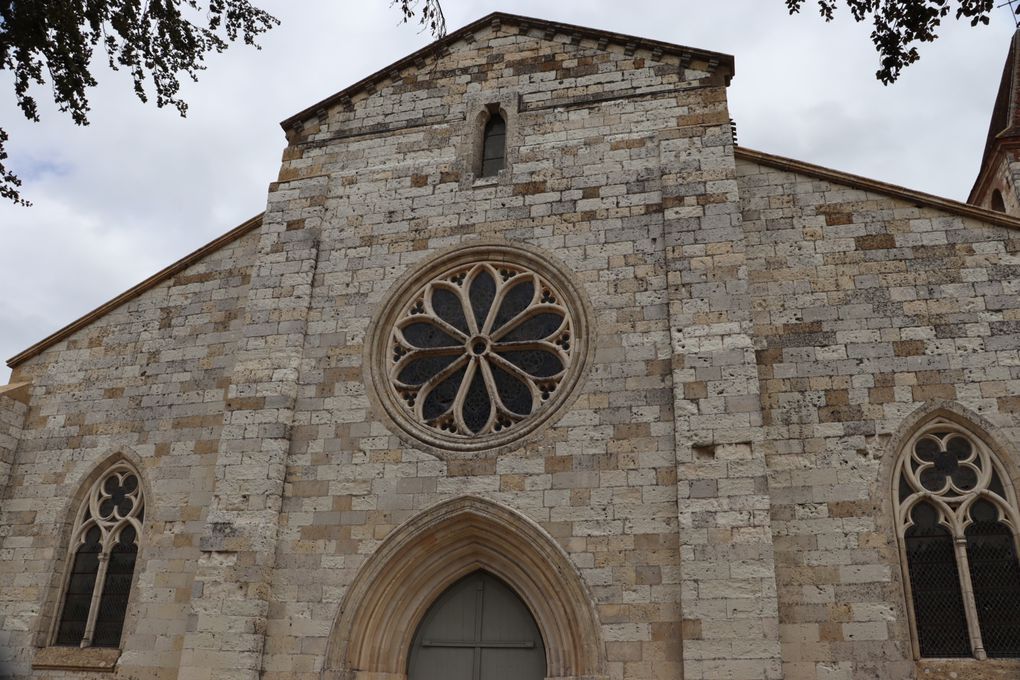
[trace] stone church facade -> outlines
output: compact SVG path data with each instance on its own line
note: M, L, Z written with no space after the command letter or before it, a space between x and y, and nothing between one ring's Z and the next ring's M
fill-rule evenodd
M263 213L14 358L11 383L0 391L0 677L201 680L421 680L434 677L581 680L832 680L1020 678L1020 569L1017 552L1020 445L1020 206L1013 140L1018 59L1011 50L980 176L968 205L736 146L726 101L734 61L727 55L557 23L494 13L283 122L288 145Z

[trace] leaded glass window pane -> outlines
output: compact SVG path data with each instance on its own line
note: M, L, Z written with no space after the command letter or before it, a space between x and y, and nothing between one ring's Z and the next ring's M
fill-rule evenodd
M1020 657L1020 573L1013 534L1009 527L999 521L999 510L989 501L979 500L972 506L970 514L973 522L966 531L968 560L977 611L984 647L989 657Z
M498 113L493 113L485 126L483 136L483 150L481 176L494 176L505 167L506 122Z
M73 554L53 644L71 646L118 647L121 639L138 549L138 532L144 517L142 491L137 473L122 461L114 465L91 486L72 535Z
M119 643L125 617L137 553L136 532L130 525L122 530L120 539L111 549L105 583L100 602L93 640L93 646L116 647Z
M912 595L919 644L922 657L965 657L971 655L967 625L952 537L949 531L938 523L938 511L928 503L919 503L912 511L913 526L907 530L905 538Z
M63 646L79 646L83 637L89 613L99 565L101 530L97 527L93 527L85 534L85 541L76 551L66 590L63 608L56 638L56 644Z

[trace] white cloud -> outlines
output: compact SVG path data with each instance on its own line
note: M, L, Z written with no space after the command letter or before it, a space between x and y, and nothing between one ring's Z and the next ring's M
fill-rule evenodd
M285 141L279 121L428 43L429 37L415 25L401 25L398 11L386 0L362 2L263 0L260 4L284 22L263 39L261 52L240 45L210 59L200 82L183 87L190 109L188 118L136 101L124 74L101 73L101 86L91 94L92 125L79 129L51 106L43 106L43 123L26 123L14 105L8 77L0 77L0 119L11 134L9 164L25 178L24 193L36 204L29 210L0 203L0 336L0 357L7 358L263 209L267 184L275 178ZM987 29L950 22L897 84L886 88L873 78L877 59L868 37L869 27L854 24L845 14L828 26L807 7L802 16L787 17L782 0L734 0L708 3L691 0L598 0L551 4L544 0L504 0L500 10L632 34L735 54L738 71L730 89L731 110L738 123L741 144L959 199L965 199L977 170L991 109L1013 26L1005 9ZM451 30L494 10L497 5L485 0L444 0Z

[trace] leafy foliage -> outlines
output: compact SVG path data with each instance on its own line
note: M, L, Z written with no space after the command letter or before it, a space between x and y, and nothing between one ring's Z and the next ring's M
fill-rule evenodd
M955 11L955 19L968 19L972 26L989 23L991 13L996 7L996 0L844 0L854 19L859 22L872 18L874 28L871 37L879 55L881 65L875 76L886 85L896 81L903 69L919 59L918 43L931 42L937 39L937 31L943 19ZM818 0L820 14L827 21L832 21L840 0ZM789 13L798 13L804 4L804 0L785 0Z
M392 0L391 4L398 4L403 14L405 23L414 19L416 12L420 12L419 22L423 28L428 30L437 38L443 37L446 33L446 27L445 18L439 0Z
M0 0L0 68L13 71L16 100L25 117L35 122L40 119L32 86L50 84L55 103L79 125L88 125L88 90L98 84L91 70L94 52L104 53L110 68L127 70L132 77L135 93L143 102L149 100L148 87L155 93L157 107L173 106L184 116L188 106L179 95L181 75L196 80L207 53L224 51L230 43L240 39L253 46L257 37L279 23L275 18L244 0ZM0 196L27 206L19 191L20 180L4 166L6 133L0 129Z
M137 97L144 102L148 101L150 87L159 107L172 106L186 116L187 104L179 95L181 76L196 80L207 54L221 52L238 39L256 47L256 38L280 23L277 19L246 0L0 0L0 69L13 71L17 103L28 120L39 121L40 116L32 88L49 82L55 103L79 125L88 125L88 90L99 84L91 69L95 52L103 53L111 69L129 71ZM402 11L404 23L417 18L422 27L437 37L445 36L446 26L439 0L390 0ZM5 167L7 133L0 128L0 197L28 206L20 194L21 179Z

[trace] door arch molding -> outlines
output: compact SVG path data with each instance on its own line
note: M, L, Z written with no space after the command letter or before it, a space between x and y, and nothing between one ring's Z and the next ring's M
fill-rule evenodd
M538 524L511 509L477 497L460 497L437 504L412 518L392 532L365 563L347 591L330 634L322 676L326 680L405 680L408 655L418 624L432 603L450 586L473 571L486 570L501 579L519 595L533 615L545 642L547 676L559 680L594 680L605 677L604 643L592 600L577 569L559 544Z

